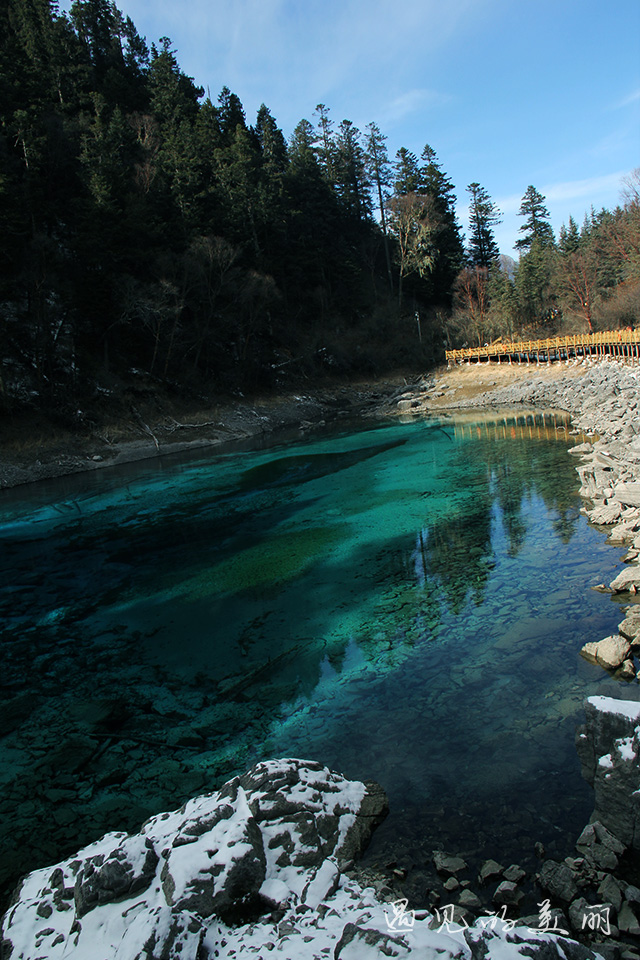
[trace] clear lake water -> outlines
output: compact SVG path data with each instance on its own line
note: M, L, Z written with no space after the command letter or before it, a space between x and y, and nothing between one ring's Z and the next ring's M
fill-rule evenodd
M593 807L591 790L581 779L573 742L585 697L597 693L638 698L638 684L622 685L578 655L583 644L617 631L622 607L609 596L589 589L619 573L622 553L582 516L575 463L569 454L568 422L560 414L512 414L329 427L297 440L164 458L0 492L0 598L1 648L0 779L0 886L5 897L21 872L54 862L110 830L136 830L148 816L177 806L268 757L297 756L321 761L352 778L378 780L389 794L391 813L372 841L365 863L398 863L413 879L414 903L427 884L427 866L436 847L464 856L472 865L492 856L506 864L530 860L537 840L560 858L569 854Z

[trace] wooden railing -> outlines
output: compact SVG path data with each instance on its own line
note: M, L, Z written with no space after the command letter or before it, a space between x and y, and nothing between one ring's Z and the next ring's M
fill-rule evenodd
M479 362L485 358L487 362L532 363L549 362L581 356L612 356L629 359L640 360L640 330L625 329L542 339L511 342L501 340L484 346L451 350L446 351L447 366L467 362Z

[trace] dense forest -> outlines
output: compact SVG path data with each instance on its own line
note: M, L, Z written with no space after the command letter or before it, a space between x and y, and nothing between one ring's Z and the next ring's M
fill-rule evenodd
M111 0L75 0L67 16L53 0L5 0L0 9L0 259L0 406L40 405L72 417L79 401L113 389L121 378L141 373L175 389L224 393L280 387L301 377L365 374L440 362L446 346L535 332L634 325L640 318L640 205L638 176L631 177L620 208L592 213L580 228L572 219L555 239L543 196L531 185L523 196L519 263L500 255L493 232L501 213L480 183L468 185L470 215L466 241L456 215L454 187L433 148L427 144L419 158L403 147L390 160L384 135L373 121L361 132L348 119L336 123L323 103L286 138L265 104L249 124L240 99L225 86L215 102L182 70L168 37L149 46Z

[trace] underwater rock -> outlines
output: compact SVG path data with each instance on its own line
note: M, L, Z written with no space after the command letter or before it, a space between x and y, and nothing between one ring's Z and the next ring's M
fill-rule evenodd
M498 886L494 894L493 899L496 904L503 905L517 905L524 896L518 887L516 883L508 880L503 880Z
M491 878L496 877L502 874L504 870L503 866L493 859L486 860L481 868L479 875L479 879L481 883L484 883Z
M503 875L506 880L515 883L521 882L526 877L526 872L518 864L513 864L505 870Z
M433 861L436 868L439 872L454 875L468 868L467 864L462 858L448 855L436 849L433 853Z
M537 876L538 881L543 890L547 891L553 898L569 903L574 899L578 892L573 873L567 863L548 860L543 863Z
M634 911L629 903L625 901L619 910L617 921L618 927L621 933L627 933L636 936L640 936L640 923Z
M576 843L576 848L586 861L588 865L595 869L608 871L615 870L618 865L618 857L624 853L625 847L611 832L598 821L587 824Z
M620 882L611 874L606 874L604 878L599 885L597 892L602 901L611 907L616 915L620 909L622 902L622 891Z

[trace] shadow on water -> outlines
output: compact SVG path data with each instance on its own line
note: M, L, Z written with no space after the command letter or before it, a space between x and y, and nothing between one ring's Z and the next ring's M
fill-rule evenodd
M584 642L611 633L620 618L609 598L585 589L615 570L619 558L579 513L574 465L567 455L563 422L540 416L499 421L399 424L323 437L285 447L173 462L172 466L107 476L70 497L68 484L0 500L3 713L0 717L0 881L6 891L23 871L55 861L110 829L136 829L144 818L217 786L258 759L276 755L312 756L355 778L375 777L390 794L392 813L371 847L370 858L409 858L418 869L438 844L479 858L498 853L513 859L539 839L568 852L590 810L590 794L579 777L572 741L584 697L613 682L576 655Z

